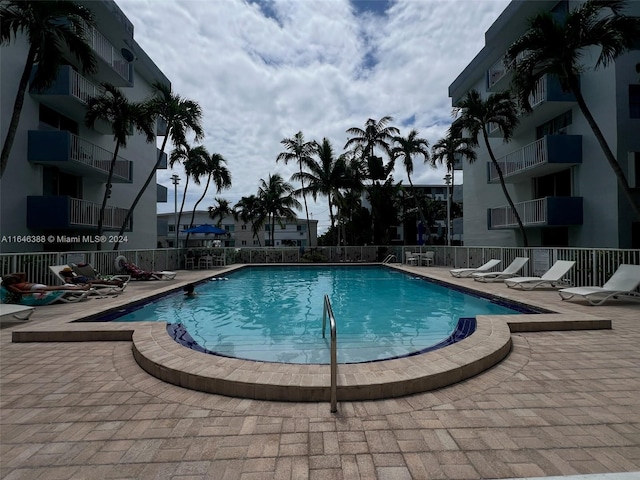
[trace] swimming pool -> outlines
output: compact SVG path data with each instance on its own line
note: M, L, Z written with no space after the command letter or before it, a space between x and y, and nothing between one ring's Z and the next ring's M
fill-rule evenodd
M385 267L346 266L342 267L311 266L279 267L247 267L230 274L227 281L210 281L197 286L198 295L194 298L185 298L180 291L122 315L117 321L158 321L183 324L195 342L204 349L223 355L252 360L293 363L329 363L329 336L322 338L323 295L329 295L337 322L338 340L338 362L343 363L365 362L404 356L422 351L447 339L457 327L460 319L485 314L512 314L520 312L478 297L470 295Z

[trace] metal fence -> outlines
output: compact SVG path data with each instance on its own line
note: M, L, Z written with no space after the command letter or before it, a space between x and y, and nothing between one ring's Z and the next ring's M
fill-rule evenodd
M501 267L505 267L517 256L529 257L530 261L521 272L522 276L540 276L557 260L574 260L576 264L567 277L570 284L577 286L604 284L621 264L640 264L640 250L561 248L548 248L440 246L423 246L369 246L319 247L311 249L267 247L261 248L215 248L213 253L224 256L224 263L228 265L238 263L256 264L301 263L348 263L381 262L390 255L395 257L392 262L404 262L405 252L425 253L429 251L435 252L433 266L456 268L478 266L493 258L501 260ZM29 281L54 285L58 283L48 266L72 263L90 263L102 274L118 274L115 259L121 254L144 270L176 270L184 268L186 249L152 249L141 250L66 252L40 252L0 254L0 275L15 272L25 272Z

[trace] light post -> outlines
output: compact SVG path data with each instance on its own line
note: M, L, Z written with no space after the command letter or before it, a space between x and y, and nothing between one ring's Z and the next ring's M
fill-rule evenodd
M447 173L444 178L447 188L447 225L446 229L447 237L447 246L451 246L451 200L450 183L451 185L452 175L449 173Z
M179 229L177 211L177 187L179 183L180 179L177 174L173 174L171 177L172 182L174 186L174 218L175 240L175 248L179 248L178 241L178 235Z

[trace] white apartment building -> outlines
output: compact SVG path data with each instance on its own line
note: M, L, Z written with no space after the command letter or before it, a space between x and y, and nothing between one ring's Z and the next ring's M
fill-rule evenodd
M502 165L508 189L525 226L530 246L556 246L630 248L640 248L640 222L635 218L599 145L572 95L561 90L558 79L543 77L532 100L533 113L521 115L519 125L511 142L505 144L497 128L492 134L491 144L498 162ZM620 57L606 68L585 70L580 79L582 93L636 194L640 197L640 82L634 66L640 61L640 50L636 49ZM503 56L511 44L526 31L528 19L543 9L562 15L576 7L583 0L541 0L537 1L512 1L485 34L485 46L448 88L453 106L457 106L469 90L476 89L484 96L509 88L512 74L504 65ZM464 163L464 245L493 245L506 246L523 245L515 219L504 196L483 142L479 139L478 159L474 164ZM626 13L640 16L640 2L630 1ZM599 51L595 50L583 55L590 68Z
M266 225L255 235L253 234L251 224L236 220L231 216L226 217L218 224L219 218L214 220L210 218L208 210L197 210L194 217L193 225L197 226L206 224L218 226L228 233L224 235L204 234L201 233L190 234L187 247L208 247L215 246L245 248L270 246L271 238L270 231L271 225ZM275 247L313 247L317 246L317 220L310 220L311 234L311 242L309 238L306 218L293 221L283 221L281 226L276 220L274 236ZM176 219L174 213L157 214L158 224L158 247L171 247L175 246L176 232L175 227ZM178 232L178 245L184 248L187 236L184 230L188 229L192 211L184 211L181 217Z
M69 56L67 65L62 66L53 85L45 91L27 90L17 133L7 168L0 184L0 234L3 238L0 252L94 250L96 245L84 239L95 235L109 168L115 145L110 126L99 122L93 130L85 125L86 102L89 97L99 95L101 82L108 82L120 88L131 101L142 101L150 96L155 80L170 86L169 80L134 40L134 27L113 0L91 1L77 1L90 9L95 16L96 26L91 29L89 41L98 64L98 71L90 76L82 75L75 66L73 57ZM115 169L104 222L106 236L117 234L134 199L156 162L159 152L155 143L147 143L143 136L133 131L125 148L121 148ZM6 136L20 77L27 56L28 42L23 34L17 40L0 48L0 131L3 141ZM151 184L136 207L124 241L120 245L121 249L156 248L156 201L166 201L166 188ZM101 247L107 251L113 247L111 241Z

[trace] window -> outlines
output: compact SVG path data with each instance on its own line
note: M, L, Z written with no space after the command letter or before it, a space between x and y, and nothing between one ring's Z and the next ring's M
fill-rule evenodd
M548 197L566 197L571 196L571 170L567 169L556 173L540 177L534 178L534 188L535 198L538 199Z
M223 225L223 227L222 228L228 232L234 232L235 228L235 225L233 224L229 224L227 225Z
M253 240L253 245L259 245L259 244L258 240Z
M302 225L297 225L297 231L302 231Z
M570 110L541 125L536 128L536 139L538 140L542 138L546 135L558 135L567 134L567 129L572 123L572 112Z
M175 232L175 225L168 225L168 231L171 232Z
M634 85L629 85L629 112L630 118L636 119L640 119L640 84L636 84Z
M244 240L242 240L241 243L241 245L245 246L246 244L247 246L247 242Z
M68 131L74 134L78 135L78 124L74 121L49 108L42 104L39 104L39 121L54 128L54 129Z
M248 225L244 224L241 226L241 230L247 230L247 226Z

